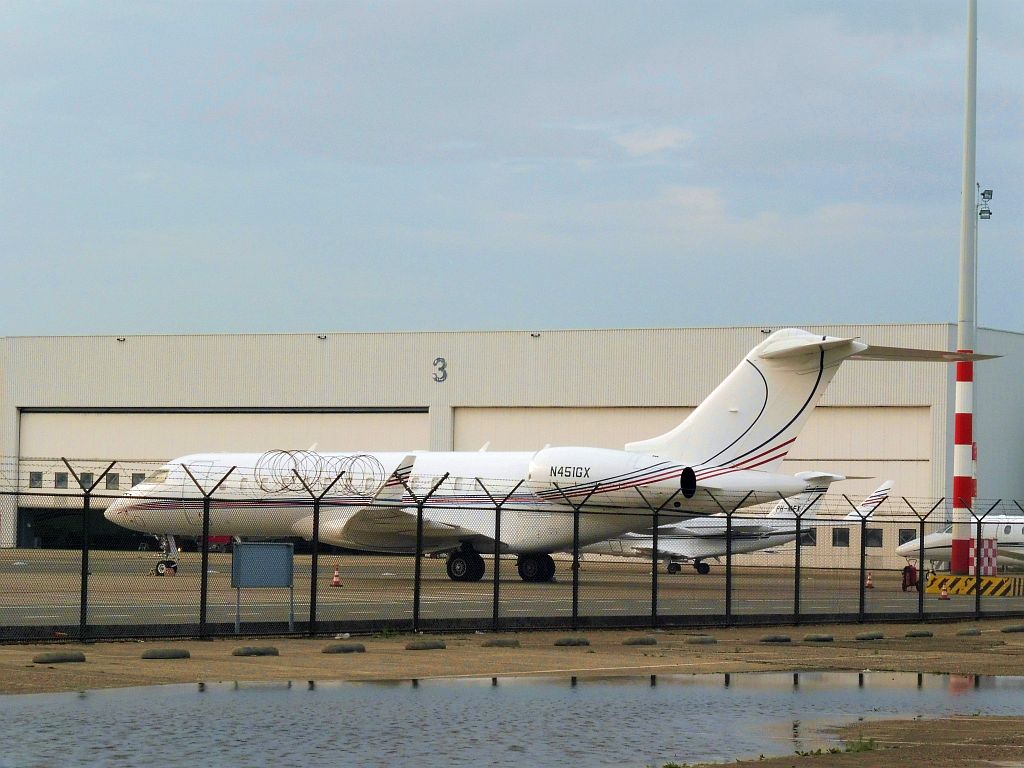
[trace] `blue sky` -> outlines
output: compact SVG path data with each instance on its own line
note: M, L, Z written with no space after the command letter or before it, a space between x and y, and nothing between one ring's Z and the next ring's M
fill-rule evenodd
M261 2L5 3L0 13L0 254L5 297L0 335L778 325L841 322L956 322L966 8L962 0L919 2L474 2L286 3ZM977 179L995 190L992 219L980 231L979 322L1024 332L1024 139L1024 15L1014 0L980 0Z

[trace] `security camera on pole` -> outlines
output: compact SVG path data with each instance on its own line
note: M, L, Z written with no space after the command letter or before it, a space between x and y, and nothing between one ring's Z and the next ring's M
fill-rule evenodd
M976 273L975 230L976 226L975 187L977 20L977 0L969 0L962 189L962 202L958 331L958 351L974 352L976 333ZM972 537L971 514L975 494L973 424L973 362L957 362L956 371L954 447L953 458L953 533L950 572L954 574L967 574L969 569L969 548Z

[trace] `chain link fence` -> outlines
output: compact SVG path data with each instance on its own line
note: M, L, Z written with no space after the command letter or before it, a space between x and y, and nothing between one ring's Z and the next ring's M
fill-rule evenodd
M39 459L1 465L0 483L0 639L10 641L259 634L607 627L647 627L955 618L1024 615L1024 576L1001 570L992 578L953 583L948 595L923 589L933 563L941 570L930 581L943 584L941 548L924 538L947 530L954 514L952 501L889 497L866 516L844 495L831 493L816 499L812 511L766 495L690 520L672 498L654 505L640 493L539 500L523 483L497 479L413 476L405 467L389 475L370 457L334 459L281 451L250 468L228 467L200 461L173 468L153 463ZM291 587L236 588L232 575L233 547L240 541L285 541L293 543ZM1024 540L1024 511L1016 501L977 501L968 520L979 553L992 538Z

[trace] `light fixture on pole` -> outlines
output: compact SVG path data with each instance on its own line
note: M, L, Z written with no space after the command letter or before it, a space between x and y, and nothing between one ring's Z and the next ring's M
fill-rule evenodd
M980 184L977 184L979 201L977 203L978 218L984 220L989 220L992 216L992 212L987 203L993 198L993 191L990 189L980 190Z

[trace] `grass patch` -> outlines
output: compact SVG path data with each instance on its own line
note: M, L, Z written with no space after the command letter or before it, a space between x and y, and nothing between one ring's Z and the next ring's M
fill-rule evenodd
M863 739L859 738L846 742L844 751L850 753L856 753L873 751L878 747L874 738Z

